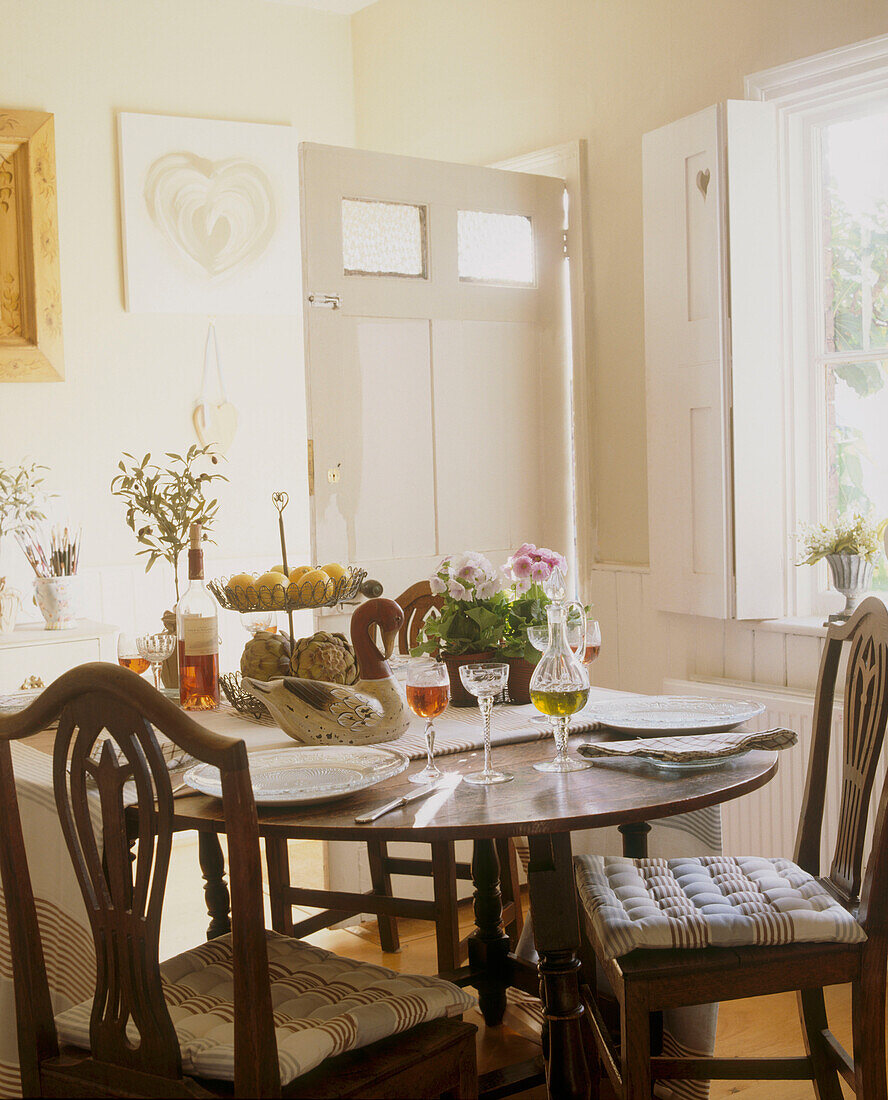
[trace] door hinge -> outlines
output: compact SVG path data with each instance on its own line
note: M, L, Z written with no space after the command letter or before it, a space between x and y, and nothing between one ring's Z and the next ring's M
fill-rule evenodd
M341 308L341 299L338 295L315 294L309 294L308 299L309 303L315 308L322 308L336 310Z
M308 486L309 497L314 495L314 457L313 440L308 438L307 443Z

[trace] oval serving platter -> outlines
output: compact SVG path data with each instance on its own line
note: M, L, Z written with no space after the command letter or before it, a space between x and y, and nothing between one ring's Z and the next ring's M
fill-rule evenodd
M251 778L255 800L258 805L315 804L337 799L372 786L405 770L409 763L408 757L400 752L380 747L341 746L295 747L291 748L260 751L249 755ZM188 771L183 778L184 783L202 793L221 798L222 792L219 769L207 764L200 764Z
M632 698L596 703L584 709L582 716L597 720L611 729L633 733L641 737L667 734L716 732L730 730L759 716L765 709L764 704L745 701L719 700L686 696L637 696Z

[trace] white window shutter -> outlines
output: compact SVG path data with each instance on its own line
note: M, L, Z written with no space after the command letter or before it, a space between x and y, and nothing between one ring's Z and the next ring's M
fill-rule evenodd
M733 403L733 514L736 599L735 615L738 619L779 617L786 614L786 558L788 546L785 500L784 379L782 368L779 181L777 119L773 103L730 100L726 105L728 232L730 262L731 388Z
M723 109L715 106L645 135L643 146L644 186L644 251L650 553L656 603L660 610L719 618L764 618L785 615L785 560L783 402L780 337L778 184L776 122L771 104L731 102Z
M726 396L726 304L719 110L714 107L645 135L643 142L645 326L650 554L657 608L668 611L726 619L732 612L732 566L728 464L729 423Z

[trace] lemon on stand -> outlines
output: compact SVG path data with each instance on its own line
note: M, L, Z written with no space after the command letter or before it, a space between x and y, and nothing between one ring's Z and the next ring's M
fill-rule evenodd
M332 591L330 579L327 573L319 569L310 569L302 574L295 586L298 591L298 598L306 607L317 607L323 605Z
M244 612L258 606L258 597L252 575L244 573L232 576L227 583L226 592L233 603L239 611Z
M330 563L321 567L322 571L327 574L334 583L338 583L342 578L346 576L347 572L345 567L338 563Z
M261 576L255 583L260 605L264 608L273 609L283 609L286 601L286 594L289 582L287 576L281 572L269 571Z

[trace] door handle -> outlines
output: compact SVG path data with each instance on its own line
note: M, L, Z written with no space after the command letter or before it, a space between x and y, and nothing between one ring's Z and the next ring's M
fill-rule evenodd
M315 308L322 308L336 310L341 307L341 300L339 296L333 295L323 295L309 294L308 299L309 303Z

